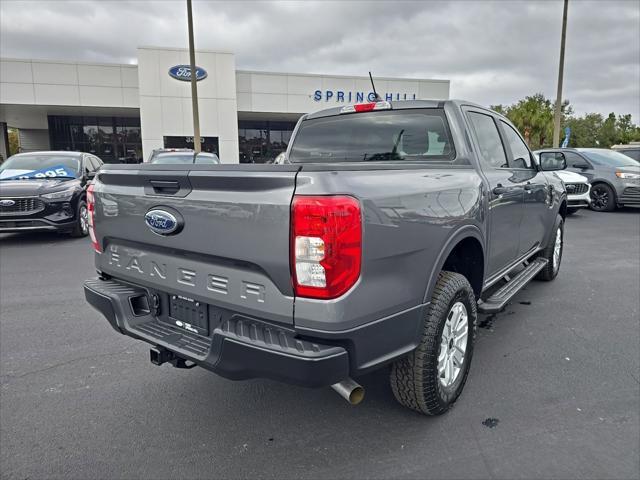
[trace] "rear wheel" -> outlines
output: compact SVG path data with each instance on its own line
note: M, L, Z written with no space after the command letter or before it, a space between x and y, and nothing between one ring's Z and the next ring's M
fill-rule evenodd
M609 212L615 210L616 202L615 195L612 189L607 184L599 183L592 186L591 193L591 209L595 211L605 211Z
M88 219L88 211L86 203L84 200L78 202L76 214L76 222L71 232L71 237L82 237L87 236L89 232Z
M439 275L424 323L422 335L419 345L415 350L392 365L390 376L390 382L395 397L402 405L427 415L437 415L446 412L458 398L462 391L468 374L472 356L476 330L477 310L474 292L466 278L458 273L443 271Z

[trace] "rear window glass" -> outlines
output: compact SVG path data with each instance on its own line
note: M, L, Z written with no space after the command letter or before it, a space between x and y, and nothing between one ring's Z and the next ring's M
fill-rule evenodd
M291 163L319 163L393 161L417 161L450 162L455 158L455 151L443 109L416 109L414 110L395 110L344 114L335 116L306 120L301 123L295 137L289 156Z

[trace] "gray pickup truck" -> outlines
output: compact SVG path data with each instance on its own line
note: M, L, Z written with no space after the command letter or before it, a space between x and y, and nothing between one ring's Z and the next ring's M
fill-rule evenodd
M497 113L464 101L370 102L303 115L296 127L282 165L104 165L88 192L89 222L98 276L84 284L86 298L118 332L151 343L151 362L185 368L200 366L233 380L263 377L310 387L331 386L352 403L360 402L365 391L352 378L389 365L391 389L400 403L425 414L440 414L448 410L461 393L471 364L478 312L497 312L534 277L551 281L558 273L562 255L566 194L563 183L552 171L566 166L562 156L539 165L510 121Z

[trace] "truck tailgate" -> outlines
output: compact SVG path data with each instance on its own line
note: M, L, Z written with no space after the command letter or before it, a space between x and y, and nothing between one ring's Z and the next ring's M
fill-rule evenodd
M293 323L293 295L289 267L289 242L290 206L295 188L297 166L197 166L138 166L107 166L98 176L94 187L96 206L94 214L97 238L103 253L96 256L96 265L99 270L116 278L178 294L240 312L283 323ZM157 209L170 212L184 225L180 231L167 235L155 234L144 221L148 211Z

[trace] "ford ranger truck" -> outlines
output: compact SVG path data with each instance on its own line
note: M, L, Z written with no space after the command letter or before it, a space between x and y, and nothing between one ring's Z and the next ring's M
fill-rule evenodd
M281 164L104 165L88 193L90 231L98 277L85 282L85 297L118 332L151 344L150 361L182 368L202 367L230 379L268 378L309 387L331 386L352 403L360 401L364 391L352 378L389 365L391 388L399 403L425 414L440 414L448 410L462 391L471 364L479 312L497 312L533 278L549 281L558 275L563 252L563 226L568 204L562 181L551 171L566 166L563 156L546 160L544 172L513 125L500 114L464 101L404 101L348 105L301 116Z

